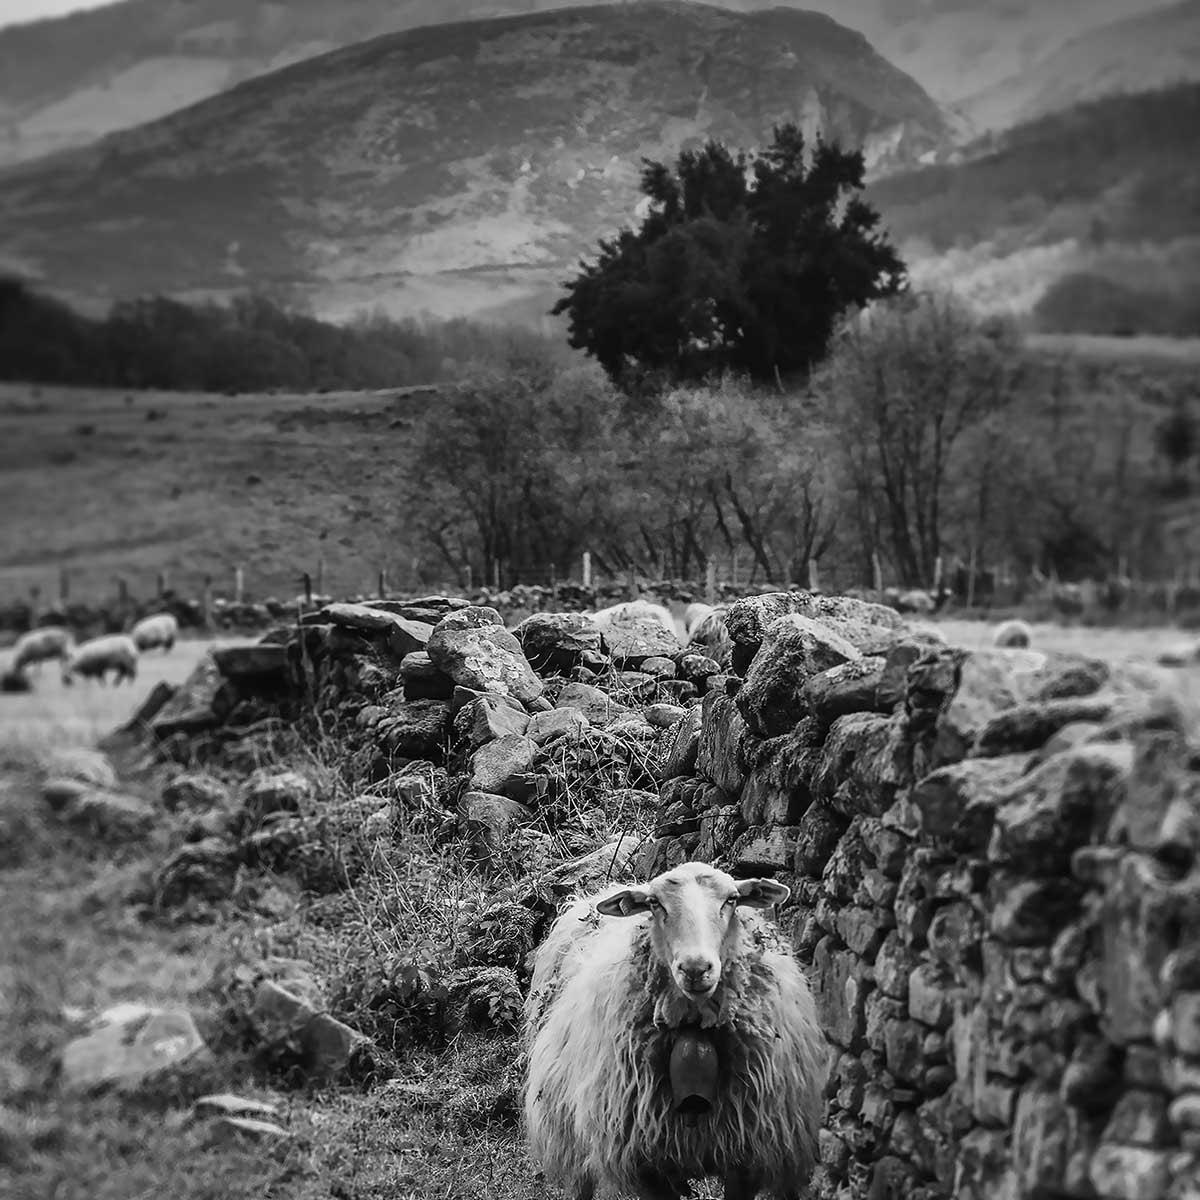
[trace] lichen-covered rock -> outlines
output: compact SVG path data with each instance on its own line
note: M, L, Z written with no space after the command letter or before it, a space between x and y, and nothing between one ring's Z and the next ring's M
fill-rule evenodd
M800 820L812 801L812 781L821 759L821 750L813 745L807 731L797 732L753 744L747 741L746 757L750 766L741 795L742 811L748 824L795 824Z
M500 615L492 608L473 606L446 615L435 627L425 647L435 667L464 687L511 696L524 704L541 697L543 686L525 658L520 642L505 629Z
M701 720L697 758L697 770L735 799L739 796L745 780L745 769L741 761L742 745L747 735L747 726L734 699L722 694L713 693L706 696L701 704Z
M864 978L857 956L846 950L836 950L834 939L827 937L818 942L814 956L813 991L819 1023L828 1038L844 1049L851 1049L865 1030L864 1006L870 985Z
M845 639L822 623L807 617L793 614L778 618L766 629L762 643L737 694L738 706L751 730L759 736L772 737L786 733L811 712L811 705L804 692L805 685L816 675L861 657L857 649Z
M860 712L888 711L890 706L880 707L877 702L877 695L886 660L880 655L853 660L831 668L809 679L801 689L801 701L806 709L806 714L814 719L817 728L822 735L839 717Z
M906 632L899 640L892 644L883 658L884 664L876 686L875 706L880 711L889 712L905 700L908 688L908 669L927 653L940 652L946 648L943 640L920 630Z
M790 869L796 851L796 833L794 828L781 826L770 826L748 831L738 838L729 851L729 859L736 874L743 875L776 873Z
M703 686L709 678L719 675L722 671L721 665L716 659L700 653L691 652L680 655L677 664L677 673L679 677L696 685Z
M852 714L836 721L828 734L812 786L814 795L851 818L860 814L880 816L892 805L899 789L908 785L912 778L907 726L902 716L887 717L871 714Z
M476 698L457 712L452 723L455 741L465 743L471 752L488 742L507 735L524 735L530 723L530 716L522 710L508 704L501 697L489 694Z
M1132 748L1127 744L1083 746L1059 755L1009 786L995 814L995 829L988 857L995 861L1010 861L1028 873L1066 873L1070 868L1071 857L1076 847L1102 838L1122 798L1132 765Z
M587 616L579 613L534 613L518 624L513 632L532 668L541 675L568 674L583 661L586 654L601 654L603 643L601 632Z

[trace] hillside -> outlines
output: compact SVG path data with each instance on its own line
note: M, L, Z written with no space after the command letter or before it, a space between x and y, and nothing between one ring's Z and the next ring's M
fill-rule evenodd
M1186 1L1099 27L1071 40L1058 49L1039 58L1025 70L967 98L958 105L976 131L1002 129L1106 95L1137 92L1200 78L1200 0Z
M103 135L143 123L214 95L242 81L351 43L430 24L582 7L589 0L337 0L191 0L187 3L165 3L161 0L124 0L61 18L0 30L0 164L17 162L90 142ZM867 36L887 59L920 81L940 102L955 102L1010 78L1069 40L1118 18L1143 13L1153 0L938 0L716 0L727 9L745 12L776 7L823 12Z
M1195 288L1200 279L1200 163L1194 153L1200 121L1200 84L1186 84L1137 95L1111 97L1081 105L973 144L960 162L922 168L875 181L869 193L921 282L948 284L986 307L1030 311L1051 283L1073 273L1088 272L1163 294Z
M679 3L607 6L418 29L350 47L252 81L190 109L87 148L0 173L0 261L67 295L116 297L158 291L217 294L267 284L298 289L326 314L381 300L394 309L466 312L524 298L553 284L598 238L632 219L642 156L668 160L711 135L738 146L762 144L779 121L790 120L867 150L871 160L914 160L946 137L941 112L920 87L877 55L863 37L820 15L782 10L748 14Z

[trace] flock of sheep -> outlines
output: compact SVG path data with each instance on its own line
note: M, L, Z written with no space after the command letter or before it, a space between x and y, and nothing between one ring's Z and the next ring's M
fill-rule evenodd
M115 684L136 679L139 654L159 647L171 651L178 635L178 623L172 614L157 614L138 621L127 634L111 634L76 643L70 630L59 626L47 626L27 632L15 644L6 679L28 682L28 669L32 667L40 671L42 664L51 661L62 661L62 682L69 686L75 678L97 678L102 684L111 671Z

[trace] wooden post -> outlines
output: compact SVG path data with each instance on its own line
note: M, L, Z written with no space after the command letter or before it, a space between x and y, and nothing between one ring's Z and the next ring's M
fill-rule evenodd
M939 596L941 591L943 572L943 560L941 555L938 555L935 560L934 569L933 586L933 590L935 597Z
M69 572L67 567L63 566L60 570L59 577L59 604L64 610L68 602L70 593Z
M877 595L883 593L883 579L881 561L877 551L873 551L871 556L872 562L872 571L873 587L874 591Z
M819 570L817 560L810 558L808 561L808 588L810 592L816 593L820 591Z
M469 562L465 564L465 590L469 597L473 590L472 569L471 565Z
M236 566L234 573L234 598L237 603L242 603L244 595L244 569L240 566Z
M967 594L966 603L968 608L973 607L974 603L976 574L977 548L972 545L969 561Z
M707 563L706 568L706 602L711 605L715 605L717 592L716 583L716 569L715 562L710 558Z
M168 588L168 576L166 570L161 570L157 573L156 580L156 596L160 601L165 595Z
M582 584L585 589L590 589L592 585L592 570L591 555L589 551L584 551L582 558Z
M494 589L500 591L500 562L498 558L493 558L492 569L492 577Z
M318 560L317 568L316 587L316 593L321 596L325 596L325 561L322 555Z
M36 629L40 615L41 591L40 586L35 585L30 588L30 627Z
M123 609L128 606L130 600L128 583L124 576L117 576L118 596L118 602Z
M380 568L378 575L378 597L381 599L386 599L388 592L388 585L386 568Z
M638 598L638 587L636 577L636 571L632 568L627 571L626 586L626 599L631 601Z
M303 575L303 581L306 606L311 607L313 600L313 583L311 575L306 571Z
M212 597L211 576L207 575L204 578L202 597L202 619L203 625L206 630L212 630Z
M739 550L735 547L732 553L731 569L732 583L735 588L738 586L739 578Z
M657 572L659 581L665 580L666 576L665 554L661 549L657 555Z

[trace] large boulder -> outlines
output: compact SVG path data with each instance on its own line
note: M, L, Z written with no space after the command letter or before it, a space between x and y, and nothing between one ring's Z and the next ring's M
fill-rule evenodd
M862 658L856 648L822 622L795 613L778 617L764 633L764 640L737 695L737 704L752 731L761 737L773 737L787 732L812 710L812 700L803 693L808 681L829 669Z
M435 628L426 648L435 667L463 687L511 696L525 705L542 696L543 686L525 658L520 642L505 629L500 615L495 609L472 606L445 616Z

